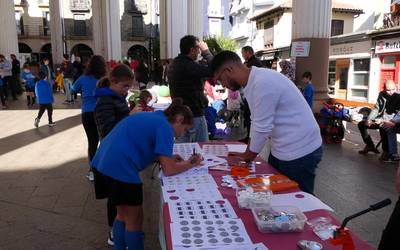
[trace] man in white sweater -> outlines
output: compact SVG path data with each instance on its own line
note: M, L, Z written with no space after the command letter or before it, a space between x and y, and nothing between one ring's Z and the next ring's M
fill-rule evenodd
M322 155L322 141L319 127L310 108L301 93L291 81L283 75L275 71L258 67L247 68L241 61L236 53L228 51L223 51L213 58L212 68L215 81L232 90L243 88L244 94L249 104L251 115L250 141L245 153L235 155L246 161L252 161L262 149L267 139L271 138L271 153L268 162L279 171L299 184L301 190L312 194L314 189L315 172Z

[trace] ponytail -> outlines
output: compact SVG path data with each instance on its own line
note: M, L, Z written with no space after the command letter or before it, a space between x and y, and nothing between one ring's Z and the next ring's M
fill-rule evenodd
M100 88L110 87L110 79L108 77L104 77L102 78L97 82L97 86L95 87Z
M177 116L180 115L184 118L182 123L184 124L191 125L193 124L193 115L189 107L185 105L183 105L183 101L182 98L174 98L172 102L168 108L164 111L164 113L167 117L170 123L174 123L176 119Z

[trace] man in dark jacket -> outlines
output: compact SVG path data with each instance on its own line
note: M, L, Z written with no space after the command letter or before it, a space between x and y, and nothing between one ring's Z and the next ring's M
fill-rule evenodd
M245 60L244 64L248 67L250 68L253 66L260 67L264 67L259 59L255 57L253 48L250 46L244 46L241 51L242 55L242 56Z
M17 58L15 54L11 54L10 56L12 60L12 83L13 91L15 92L15 96L18 94L22 94L22 90L20 82L20 77L21 69L20 62Z
M207 105L207 99L204 94L204 86L203 79L212 75L208 66L200 64L196 61L200 53L209 65L213 57L208 48L207 44L195 37L190 35L186 35L180 41L180 55L174 59L168 70L168 77L171 96L173 98L182 98L185 105L189 106L194 116L194 123L193 128L185 133L186 134L177 140L180 142L202 142L208 140L208 133L206 120L204 114L204 110Z
M381 120L383 123L385 113L388 114L392 114L396 112L395 103L399 96L396 92L396 84L392 81L387 81L385 84L385 89L379 93L379 95L374 109L372 110L367 119L362 121L358 123L358 127L360 131L363 140L366 145L363 150L358 151L361 154L366 154L369 152L379 153L375 146L373 141L368 132L368 129L379 129L381 125ZM386 135L382 140L384 149L386 149Z
M73 96L71 91L74 77L73 68L73 66L69 59L69 55L68 54L64 54L64 58L63 62L61 66L61 70L63 74L64 78L64 85L66 97L66 101L63 103L69 104L73 104Z

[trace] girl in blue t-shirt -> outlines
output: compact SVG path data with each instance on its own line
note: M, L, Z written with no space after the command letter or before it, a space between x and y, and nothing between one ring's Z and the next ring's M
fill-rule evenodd
M27 63L23 65L23 71L21 74L21 80L25 85L26 94L27 100L27 104L28 108L31 108L35 103L35 83L37 79L35 77L32 73L30 67Z
M142 228L143 212L142 205L143 201L142 184L139 173L157 159L160 163L164 174L168 176L182 172L200 164L203 158L199 155L193 155L190 159L185 161L179 156L173 156L173 148L174 138L180 137L188 129L192 127L193 121L193 115L189 108L183 104L182 99L175 99L165 111L149 112L142 112L123 119L102 141L92 162L94 170L96 198L100 199L108 197L117 208L117 216L114 221L113 230L115 249L131 249L140 250L144 249Z

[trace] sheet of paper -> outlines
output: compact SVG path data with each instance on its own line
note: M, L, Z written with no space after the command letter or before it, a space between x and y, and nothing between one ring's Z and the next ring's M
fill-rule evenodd
M314 196L310 194L303 192L292 192L294 193L282 194L275 194L272 196L271 205L274 206L289 206L287 205L298 207L302 212L306 212L321 209L323 210L334 211L333 209L324 203Z
M226 145L228 148L229 152L237 152L242 153L246 151L247 147L247 145L245 144L226 144Z
M177 154L181 156L184 160L188 160L193 153L193 149L196 154L202 154L202 151L199 144L197 143L175 143L173 149L173 154Z
M227 146L225 145L211 144L213 145L207 144L205 145L203 145L202 149L204 154L209 154L217 156L222 156L226 157L227 156L229 151Z
M233 245L223 246L211 247L213 246L197 247L191 247L190 250L270 250L262 243L258 243L256 244L251 244L237 245L233 246ZM189 249L187 247L179 246L174 246L173 250L185 250Z
M208 247L212 247L233 246L237 247L243 244L250 244L252 243L246 231L242 221L239 219L220 219L218 220L182 220L178 222L171 223L171 227L172 243L175 249L176 246L201 248Z
M199 221L222 219L234 219L238 218L236 214L228 200L222 198L217 200L210 199L212 200L201 199L203 200L194 200L172 201L168 202L169 210L172 222L178 222L183 220L192 219L201 220Z
M181 201L186 200L209 199L222 199L222 196L219 191L216 183L212 176L208 174L204 174L184 175L181 174L162 178L163 185L162 186L163 197L165 202Z
M227 165L227 160L223 158L218 157L214 155L207 154L203 154L204 161L203 159L202 163L201 161L202 167L210 167L218 165Z

